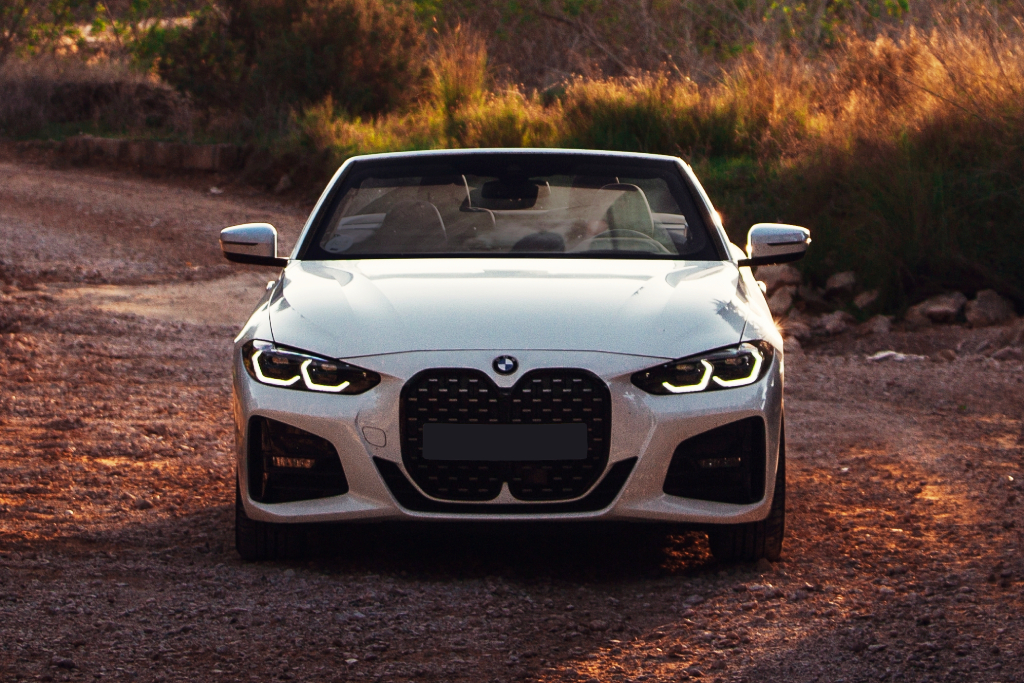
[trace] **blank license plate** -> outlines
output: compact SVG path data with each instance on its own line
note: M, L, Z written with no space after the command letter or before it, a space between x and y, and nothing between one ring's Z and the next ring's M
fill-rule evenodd
M426 423L423 428L423 457L428 460L471 461L527 461L582 460L587 457L587 425L582 423L556 424L529 424L495 425Z

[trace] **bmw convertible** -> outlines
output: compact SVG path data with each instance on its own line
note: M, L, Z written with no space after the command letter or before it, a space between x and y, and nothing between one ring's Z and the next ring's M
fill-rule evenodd
M297 553L310 522L357 523L388 520L451 521L626 521L670 524L705 531L716 559L735 562L780 557L785 527L785 455L782 340L750 267L797 260L811 243L807 229L783 224L754 224L744 250L730 243L715 209L689 165L676 157L594 151L481 149L358 156L345 161L323 192L290 255L278 255L276 229L259 222L222 230L222 252L231 261L281 268L234 343L233 396L237 464L236 545L245 559L271 559Z

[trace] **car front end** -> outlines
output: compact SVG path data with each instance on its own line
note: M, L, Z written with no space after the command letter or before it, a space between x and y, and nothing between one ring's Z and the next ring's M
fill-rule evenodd
M239 513L251 524L281 529L300 523L400 520L494 521L593 520L656 522L739 529L762 523L773 514L783 441L783 344L755 280L724 242L720 258L685 259L661 255L681 242L670 227L695 221L693 213L641 223L637 230L615 227L637 204L637 186L658 200L651 180L613 180L584 195L578 177L539 181L536 170L525 186L520 179L481 182L483 193L474 194L473 176L462 175L467 197L460 210L490 227L522 214L525 195L535 221L543 211L544 229L513 236L517 244L561 244L558 253L492 254L339 254L337 258L302 258L303 241L235 341L233 399L237 449ZM366 244L389 230L380 183L363 182L375 192L366 208L335 222L351 232L320 233L319 244L350 249L353 232L376 220ZM582 237L554 232L562 195L602 198L602 223ZM428 185L449 245L463 215L444 213L440 181L419 182L417 198ZM719 225L711 229L705 250L726 241ZM428 214L408 200L389 210ZM467 244L495 237L474 227ZM713 210L707 203L700 212L713 226ZM656 258L622 258L635 252L654 253ZM331 202L329 188L313 216ZM707 199L697 185L695 204ZM304 239L317 230L312 217ZM540 205L544 191L557 198Z

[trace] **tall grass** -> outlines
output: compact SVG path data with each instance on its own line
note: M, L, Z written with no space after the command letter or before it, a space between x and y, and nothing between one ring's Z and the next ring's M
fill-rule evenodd
M677 154L692 160L718 204L734 242L742 243L746 229L756 221L782 221L806 224L814 231L815 245L802 268L819 285L834 271L853 269L867 287L882 289L877 308L891 311L944 288L973 290L992 287L1024 305L1024 86L1024 50L1020 31L953 22L927 32L910 29L900 37L852 38L828 54L811 59L795 54L754 51L736 60L715 78L702 84L664 71L621 78L568 80L558 92L528 93L516 88L486 90L486 62L465 32L433 62L434 94L409 111L369 120L334 118L328 105L308 109L295 120L295 142L329 154L335 163L356 153L450 147L505 146L580 147Z
M324 175L348 156L370 152L480 146L580 147L678 154L695 164L737 244L754 221L804 223L814 231L814 246L801 268L818 285L835 271L853 269L865 287L881 289L878 310L895 310L939 290L994 288L1024 306L1024 32L1020 1L918 0L683 0L671 3L465 0L233 0L231 4L260 31L235 37L231 55L263 54L231 79L220 73L236 61L216 58L228 43L206 40L202 22L147 29L134 54L148 53L154 67L192 97L199 114L188 120L209 132L247 130L251 141L272 139L282 163L321 164ZM0 75L0 131L24 135L64 116L60 86L34 84L11 61ZM78 109L80 118L127 131L151 121L119 97ZM327 19L355 7L376 18L352 39ZM392 15L409 37L372 52ZM267 22L263 14L298 8L314 19ZM207 7L209 27L237 33L249 24L221 19ZM275 113L272 131L253 118L265 100ZM205 107L202 87L227 99ZM250 104L229 109L243 84ZM274 72L287 88L270 89L264 75ZM281 59L280 45L295 49L290 60ZM139 76L138 86L167 88ZM381 100L370 107L358 93ZM193 38L210 53L191 49ZM372 84L358 92L347 84Z

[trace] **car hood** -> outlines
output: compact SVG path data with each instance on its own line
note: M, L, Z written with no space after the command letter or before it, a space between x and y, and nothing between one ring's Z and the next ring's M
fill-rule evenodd
M339 359L413 351L487 349L499 351L532 349L595 351L675 358L739 342L747 319L756 313L744 298L736 265L724 262L692 262L653 260L531 259L381 259L352 261L294 262L286 268L268 309L275 342Z

